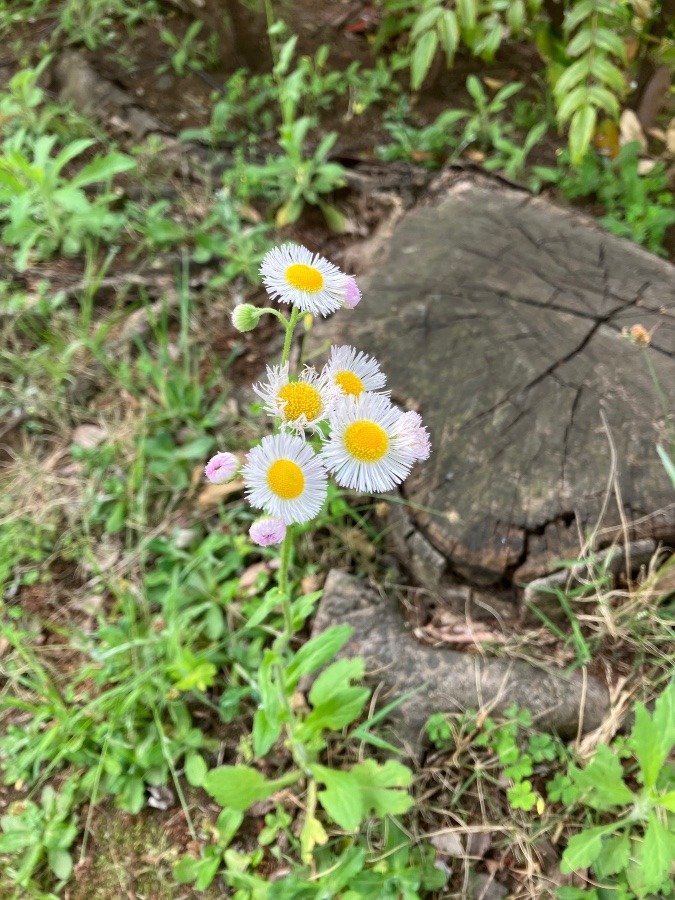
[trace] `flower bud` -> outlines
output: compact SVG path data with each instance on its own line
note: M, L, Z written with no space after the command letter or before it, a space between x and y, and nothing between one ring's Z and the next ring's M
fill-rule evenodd
M260 309L251 304L245 303L236 306L232 314L232 323L236 330L240 332L245 332L252 331L256 326L263 313Z
M249 530L249 534L252 541L260 546L266 546L281 543L285 538L287 527L281 520L270 517L263 517L252 524Z
M231 479L239 467L239 461L234 454L225 452L220 452L210 459L205 468L204 473L208 481L213 484L223 484Z
M361 300L361 292L357 284L356 279L352 276L346 276L343 288L344 292L344 306L349 309L355 308Z

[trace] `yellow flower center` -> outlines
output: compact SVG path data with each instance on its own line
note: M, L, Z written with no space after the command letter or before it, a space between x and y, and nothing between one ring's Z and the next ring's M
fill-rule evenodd
M368 420L360 420L353 423L346 428L344 435L345 446L351 456L362 462L377 462L386 454L389 444L389 439L384 429L376 423Z
M279 459L272 463L267 473L267 479L270 489L279 497L285 500L292 500L298 497L304 489L305 481L304 475L301 469L295 462L285 459Z
M282 387L277 396L280 401L284 402L283 418L287 421L295 421L303 414L307 417L307 421L311 421L317 418L321 413L323 406L319 392L315 387L304 382L291 382Z
M314 267L303 264L297 263L289 266L286 270L286 278L289 284L296 289L313 293L323 290L324 280L322 273Z
M361 379L350 371L345 370L338 372L335 376L335 381L345 394L359 396L365 389Z

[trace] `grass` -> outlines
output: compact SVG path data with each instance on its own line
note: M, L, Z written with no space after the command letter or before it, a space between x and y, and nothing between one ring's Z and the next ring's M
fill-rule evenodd
M248 811L219 807L213 772L258 761L261 778L284 777L297 762L283 739L261 749L255 719L283 621L275 601L276 555L248 541L251 512L236 489L214 501L202 483L203 462L218 448L244 452L261 433L245 387L275 349L267 329L246 336L231 329L228 316L238 299L257 300L257 266L283 223L299 222L280 239L310 227L334 249L355 238L332 235L324 223L346 228L342 167L331 160L331 143L314 140L323 116L359 116L400 94L383 157L435 164L476 149L508 177L547 180L572 195L600 197L615 229L662 251L668 196L661 167L640 182L632 150L610 164L595 155L576 173L563 158L542 173L537 115L520 99L515 128L508 119L514 84L493 94L472 75L469 103L444 122L413 110L396 60L332 71L325 46L305 55L288 32L278 35L278 70L250 80L235 72L191 135L210 147L209 164L197 180L182 176L154 137L137 147L54 100L46 90L35 44L23 43L15 76L0 98L3 247L0 289L0 447L4 474L0 505L0 897L79 897L156 896L314 897L477 896L495 879L521 897L574 897L572 880L558 871L565 843L608 820L607 809L586 805L575 775L597 759L596 748L606 739L630 789L639 790L648 766L617 731L636 705L666 691L674 647L672 560L654 558L639 579L611 585L586 550L584 587L558 592L565 624L547 620L492 650L517 657L544 656L570 668L600 662L614 674L614 710L599 733L569 744L536 732L522 709L498 721L485 709L430 723L434 748L415 770L409 811L394 811L407 784L403 765L389 767L379 727L385 705L364 697L359 668L339 671L340 705L364 706L359 718L311 732L308 702L293 689L288 703L323 766L379 785L381 806L353 836L330 822L313 793L290 783ZM334 490L318 527L304 529L296 560L293 663L298 668L324 574L335 564L381 582L391 578L372 505ZM54 53L60 40L94 47L156 26L156 4L71 0L60 9L37 0L21 13L0 2L0 32L23 41L33 15L55 22ZM189 38L163 39L172 73L184 78L207 63L195 29ZM222 144L235 128L241 149L223 169ZM650 824L631 832L632 853L647 844ZM671 776L661 760L655 797ZM645 896L633 875L627 875L629 896ZM298 834L302 816L316 829L312 838ZM327 842L310 847L325 826ZM672 822L659 806L658 823Z

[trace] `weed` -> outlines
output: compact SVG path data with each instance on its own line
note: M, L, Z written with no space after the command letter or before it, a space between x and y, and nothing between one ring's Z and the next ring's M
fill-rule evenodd
M0 818L0 857L4 856L9 859L6 872L16 885L27 890L37 888L35 876L39 873L45 861L61 887L70 877L74 865L69 851L78 833L76 818L73 811L76 792L75 780L71 779L65 782L58 793L49 785L43 789L39 805L30 801L17 801L10 806L8 813Z
M629 238L655 252L664 254L663 243L666 230L675 224L674 195L668 188L668 176L662 163L658 163L645 175L640 174L639 165L640 146L638 142L631 142L624 145L615 159L607 159L594 152L588 153L577 170L569 169L569 157L562 153L556 169L535 167L534 172L542 181L554 183L568 199L596 199L603 207L604 213L599 220L607 229L620 236Z

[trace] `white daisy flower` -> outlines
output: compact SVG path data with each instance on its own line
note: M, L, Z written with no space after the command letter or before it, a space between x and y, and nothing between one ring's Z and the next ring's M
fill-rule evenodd
M342 307L345 300L345 275L334 265L318 254L314 254L302 245L286 244L272 249L264 256L260 269L261 276L269 295L282 303L291 303L303 312L326 316Z
M303 434L306 427L320 432L317 424L325 419L340 393L323 372L320 376L314 369L307 367L295 382L289 379L289 364L280 366L267 367L267 381L253 385L253 389L265 403L264 409L269 415L281 419L284 426Z
M321 462L309 445L298 436L282 433L264 437L261 442L248 453L242 473L247 490L247 498L253 507L263 509L270 516L288 525L308 521L318 514L325 500L327 491L327 474Z
M386 492L406 479L416 458L401 420L404 414L383 394L363 393L355 399L345 398L337 404L330 416L331 434L320 454L320 458L340 486L368 493Z
M380 370L379 365L375 359L349 345L338 347L334 345L331 349L331 355L323 371L331 383L337 386L341 394L357 397L366 392L379 391L386 383L386 377Z
M430 437L419 413L414 411L410 411L403 414L400 421L398 430L400 436L411 449L415 455L416 460L424 460L428 459L431 452L431 446Z

